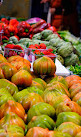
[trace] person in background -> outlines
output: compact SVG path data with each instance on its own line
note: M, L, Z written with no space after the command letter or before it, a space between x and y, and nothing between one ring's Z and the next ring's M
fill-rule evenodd
M78 18L77 9L76 4L77 6L77 0L52 0L51 2L51 6L50 11L52 15L52 20L51 25L55 26L57 29L58 30L68 30L73 34L76 36L79 36L80 34L79 27Z
M32 0L31 7L31 18L36 17L38 17L44 19L46 21L47 21L47 17L49 6L49 0Z
M77 7L78 15L78 19L80 26L80 39L81 37L81 0L77 0Z

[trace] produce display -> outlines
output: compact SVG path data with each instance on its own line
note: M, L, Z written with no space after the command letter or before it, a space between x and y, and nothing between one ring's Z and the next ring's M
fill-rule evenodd
M1 50L3 54L0 54L0 137L81 137L81 78L81 48L80 50L81 40L77 38L67 31L57 31L55 27L47 23L42 19L37 19L35 23L32 23L32 20L24 21L20 21L20 22L16 19L10 19L2 18L0 24L0 31L3 31L2 35ZM69 69L75 74L65 77L61 76L57 76L55 73L57 69L55 62L56 57L65 67L69 66ZM33 70L31 70L32 66L32 59L33 61Z
M22 57L18 55L11 56L6 59L3 55L0 54L0 136L25 137L38 137L42 136L51 137L79 137L81 134L81 81L81 77L77 75L71 75L64 78L65 77L55 75L56 68L55 64L52 59L46 56L41 57L35 60L33 66L33 72L30 71L31 66L30 62Z

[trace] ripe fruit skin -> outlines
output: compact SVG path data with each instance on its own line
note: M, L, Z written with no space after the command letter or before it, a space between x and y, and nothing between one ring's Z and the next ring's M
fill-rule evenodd
M12 76L11 80L14 84L18 86L25 87L30 86L32 83L32 77L30 73L28 71L24 70L21 70L17 72L17 73Z
M17 69L9 63L7 62L2 63L0 65L1 70L2 69L3 74L6 79L10 79L17 71Z
M48 135L49 130L48 129L44 129L40 127L34 127L30 129L29 129L28 133L27 131L26 137L47 137Z
M47 115L42 115L38 116L34 116L28 124L28 130L33 127L37 127L48 128L49 130L53 130L55 126L55 123L52 118L51 118Z
M5 128L3 127L8 127L8 125L17 125L22 128L23 128L24 131L25 129L25 123L24 122L19 116L12 112L9 113L11 114L6 114L0 121L0 127Z
M55 63L51 60L52 59L46 56L44 56L36 60L35 61L33 64L33 69L35 74L40 75L48 75L50 76L54 75L54 74L56 70L56 68Z
M10 93L12 95L18 92L18 87L13 83L6 79L0 79L0 88L6 88Z
M77 133L79 133L81 130L81 126L74 124L76 123L70 122L65 122L61 124L57 129L57 131L60 131L61 132L70 134L72 137L75 137Z
M50 117L54 118L55 113L55 109L49 104L42 102L39 103L35 105L34 105L29 109L27 118L27 122L31 122L29 121L31 120L33 116L39 116L44 114L49 116Z
M15 113L16 114L21 118L24 120L25 115L25 111L23 107L20 103L10 100L8 101L1 106L0 109L0 120L2 118L7 114L11 112Z

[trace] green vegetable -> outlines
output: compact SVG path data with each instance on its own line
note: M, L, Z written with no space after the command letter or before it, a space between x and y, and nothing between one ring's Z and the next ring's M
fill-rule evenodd
M13 41L12 42L12 43L17 44L18 43L18 39L16 37L12 36L9 38L9 42Z
M58 38L58 35L56 34L51 34L44 40L48 41L55 38Z
M23 43L33 41L31 39L27 38L21 38L18 43Z
M62 56L58 55L57 56L56 58L60 61L62 65L64 64L64 60Z
M76 45L80 43L80 42L79 38L78 38L73 35L68 31L58 31L58 32L63 39L68 42L72 42L71 43Z
M81 78L81 65L77 65L73 66L71 65L69 70L73 72L75 74L80 76Z
M67 66L74 65L72 66L77 65L75 64L79 62L79 59L77 55L73 53L72 54L65 58L64 62L66 67Z
M65 45L64 45L60 47L59 48L57 52L59 52L57 53L63 57L66 57L70 55L73 51L73 47L70 42L66 42Z
M42 35L40 34L42 33L37 33L36 35L35 33L32 39L36 39L41 40Z
M51 30L46 30L48 29L44 30L41 32L41 34L43 39L45 39L51 34L53 34L53 31Z

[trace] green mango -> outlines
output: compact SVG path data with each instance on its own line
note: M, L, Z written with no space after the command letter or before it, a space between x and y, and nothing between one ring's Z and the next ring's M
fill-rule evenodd
M6 88L9 92L11 95L12 95L18 92L18 88L17 87L14 83L11 82L6 79L0 79L0 90L2 88Z
M81 125L81 116L78 114L74 112L62 112L58 114L56 122L56 127L57 127L63 123L64 122L72 122L78 125Z
M41 115L39 116L34 116L28 124L28 130L33 127L37 127L48 128L49 130L53 130L55 126L55 124L54 120L47 115Z
M37 104L32 106L29 110L28 112L27 119L28 124L29 123L33 116L39 116L45 114L43 115L48 115L49 117L54 118L55 114L55 109L49 104L42 102L41 102Z

